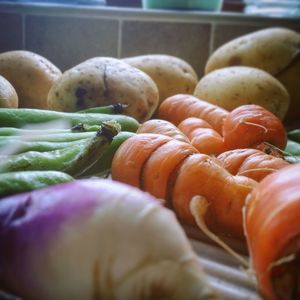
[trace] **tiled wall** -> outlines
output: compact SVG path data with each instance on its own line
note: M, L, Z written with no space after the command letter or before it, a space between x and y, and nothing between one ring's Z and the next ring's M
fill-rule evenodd
M41 54L50 60L60 68L64 70L90 57L100 56L124 57L150 53L162 53L174 55L182 58L189 62L195 69L200 77L203 73L204 65L209 55L216 47L233 38L261 28L273 26L283 26L293 28L300 32L300 19L284 19L260 17L254 17L238 14L215 14L200 12L147 11L140 9L123 9L100 7L87 7L49 6L10 4L0 4L0 52L17 49L26 49Z

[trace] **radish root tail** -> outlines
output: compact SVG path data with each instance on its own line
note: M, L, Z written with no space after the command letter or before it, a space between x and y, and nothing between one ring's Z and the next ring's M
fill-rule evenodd
M192 199L190 203L190 210L198 226L203 232L205 234L212 240L215 242L220 246L226 251L238 260L244 267L249 268L249 262L231 248L216 235L209 229L205 223L205 220L204 220L209 204L208 200L204 197L200 195L195 195Z

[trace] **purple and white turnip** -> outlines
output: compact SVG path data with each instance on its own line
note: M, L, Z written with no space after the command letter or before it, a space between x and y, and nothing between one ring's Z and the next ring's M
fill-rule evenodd
M6 290L26 300L56 300L119 299L123 300L146 299L219 299L210 286L199 262L173 212L163 207L157 199L135 188L109 180L101 179L83 179L4 198L0 202L0 289Z

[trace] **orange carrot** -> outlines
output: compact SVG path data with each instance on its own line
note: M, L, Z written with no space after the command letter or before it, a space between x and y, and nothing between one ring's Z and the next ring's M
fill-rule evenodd
M151 119L141 124L138 129L136 133L153 133L165 135L174 138L174 139L188 143L190 143L189 139L183 134L183 132L178 129L175 125L168 121L159 119Z
M242 209L244 205L245 199L248 194L258 182L243 176L233 176L220 165L216 159L204 154L195 154L186 158L178 170L178 174L174 184L172 196L172 205L178 217L185 223L193 225L195 221L190 209L190 202L194 196L199 196L205 199L208 203L208 210L205 217L205 221L209 228L214 232L225 234L240 239L244 239L242 216Z
M287 141L287 135L284 127L281 121L273 114L261 106L255 105L243 105L233 110L224 121L223 132L225 147L227 150L241 148L251 148L263 142L267 142L281 149L285 148Z
M212 154L217 155L225 151L224 146L223 137L219 133L214 130L210 124L203 120L195 117L191 117L186 119L179 123L178 127L189 139L191 143L200 153L207 154Z
M289 163L283 159L272 155L269 155L257 149L244 148L246 149L237 149L231 150L224 152L217 157L221 162L223 167L233 175L243 175L253 179L257 181L261 181L265 177L273 172L289 165Z
M194 196L201 196L210 204L205 220L213 232L226 234L236 238L243 239L242 210L246 196L256 184L255 180L242 176L234 176L224 169L217 158L198 153L196 149L190 144L179 141L163 135L146 133L135 135L124 142L117 151L112 161L112 179L136 186L156 196L171 202L171 206L183 223L195 225L195 213L190 210L190 202ZM197 214L201 214L200 210Z
M200 118L204 120L208 123L220 134L222 133L223 121L228 114L228 112L222 108L205 101L199 99L191 95L183 94L178 94L173 96L169 97L163 101L159 108L159 117L162 119L167 120L177 126L181 122L185 119L191 117L195 117Z
M284 152L278 148L273 145L268 143L269 142L263 142L255 146L254 147L254 148L264 152L265 153L276 157L283 158L284 158Z
M245 230L252 266L256 275L259 289L265 299L270 300L284 299L285 300L300 299L299 282L300 259L299 261L300 246L300 164L294 164L286 167L273 173L262 180L253 190L250 194L246 202L245 211Z
M115 154L112 162L112 166L111 173L114 180L120 181L131 185L137 187L141 187L141 180L142 170L145 163L152 153L160 146L173 139L163 135L148 133L150 134L138 134L131 137L124 142L118 149Z
M153 152L147 161L144 166L142 178L142 189L143 189L158 198L166 199L168 201L170 196L169 193L169 188L170 179L173 173L178 166L185 158L194 153L197 153L197 150L190 144L176 140L175 139L162 145Z

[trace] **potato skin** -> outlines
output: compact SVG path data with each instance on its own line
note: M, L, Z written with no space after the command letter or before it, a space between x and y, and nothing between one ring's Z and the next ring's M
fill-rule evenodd
M285 116L289 107L289 95L285 87L275 78L268 73L262 70L256 68L236 66L237 67L229 67L216 70L204 76L198 83L194 92L194 96L224 108L229 111L241 105L248 104L256 104L261 106L270 111L282 120Z
M255 67L263 70L269 73L280 81L286 88L290 95L290 104L288 112L285 118L286 121L299 120L300 116L300 86L299 82L300 78L300 34L293 30L286 28L276 27L272 27L250 33L232 40L215 50L209 58L204 69L206 74L220 68L237 65Z
M32 52L23 50L17 50L13 51L8 51L0 54L0 74L8 80L14 86L19 98L19 107L47 109L47 97L49 90L54 82L61 76L61 71L52 63L44 57Z
M159 92L159 104L168 97L173 95L182 93L187 94L192 94L196 85L198 81L198 76L192 66L184 60L174 56L169 55L155 54L151 54L147 55L143 55L125 58L122 60L124 61L148 74L153 80L156 84L158 88Z
M14 88L10 83L10 82L0 75L0 108L18 108L18 96Z
M102 106L115 103L120 103L129 105L123 112L141 122L150 119L158 104L158 90L152 79L145 73L116 58L108 57L95 57L85 61L64 72L59 81L55 83L49 92L48 99L48 107L54 110L70 112L97 106Z

